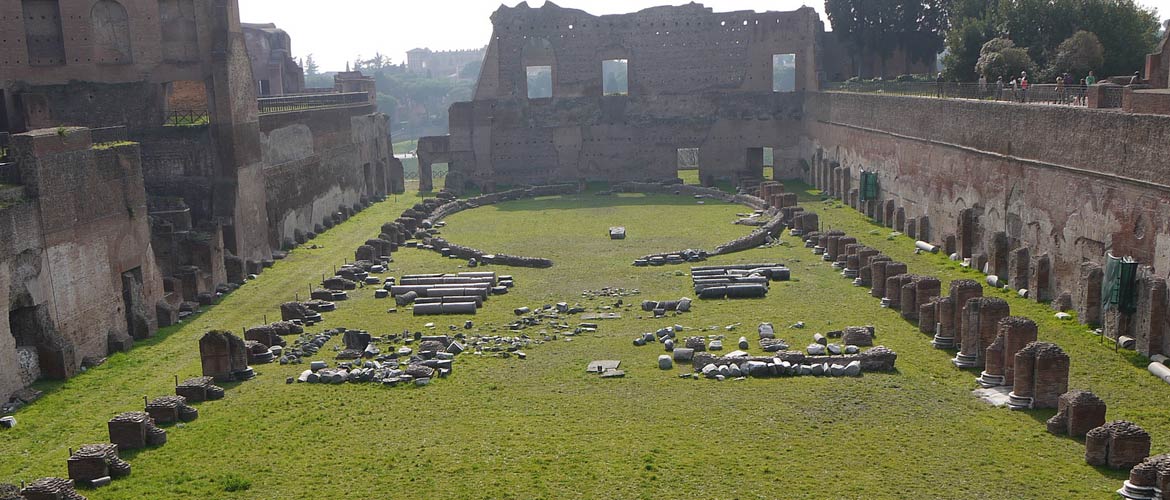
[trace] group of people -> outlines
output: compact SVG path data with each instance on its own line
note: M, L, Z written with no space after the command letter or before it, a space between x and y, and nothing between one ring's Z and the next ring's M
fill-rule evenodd
M1055 78L1055 91L1051 94L1037 95L1027 72L1023 70L1018 77L1013 77L1007 81L1001 76L993 83L989 85L986 75L981 75L978 81L978 96L967 96L981 99L992 98L996 100L1010 100L1020 102L1035 101L1039 99L1055 104L1063 104L1086 105L1088 87L1097 83L1098 79L1093 71L1089 71L1087 76L1078 80L1069 73L1063 73ZM936 98L946 96L946 83L941 72L937 76ZM1135 73L1131 83L1140 83L1140 73Z

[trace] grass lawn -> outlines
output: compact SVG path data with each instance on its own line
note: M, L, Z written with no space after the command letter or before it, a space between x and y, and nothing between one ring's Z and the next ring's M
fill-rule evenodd
M372 288L357 291L313 331L340 326L368 329L377 335L436 324L436 332L472 319L482 334L513 320L512 308L566 301L597 309L617 299L582 299L581 291L612 287L638 288L642 294L626 298L621 320L603 321L599 332L531 347L526 360L460 355L453 374L424 388L284 384L306 366L258 365L256 380L229 386L226 399L198 404L201 419L171 428L167 446L123 454L134 467L133 475L85 495L92 499L155 498L786 498L1107 498L1127 475L1084 465L1082 442L1045 433L1044 421L1053 411L1015 412L988 406L970 395L977 373L958 370L948 362L954 354L933 349L928 338L787 236L784 245L716 258L709 263L780 261L792 267L794 281L774 284L766 300L697 301L692 312L665 320L643 319L637 302L692 296L686 265L635 269L629 262L647 253L695 247L710 249L750 230L730 223L747 208L668 195L593 196L589 194L512 202L455 214L442 234L452 241L498 252L552 258L557 264L549 269L486 268L517 277L511 294L491 298L478 316L414 317L406 310L388 314L393 301L372 299ZM209 328L235 329L278 318L278 304L308 290L308 283L352 255L354 248L419 198L400 194L316 238L317 249L301 248L207 312L68 382L44 385L46 398L17 414L18 428L0 433L0 479L16 481L66 473L67 448L106 440L106 420L118 412L141 409L143 395L172 394L173 377L198 375L197 338ZM875 324L879 343L898 351L898 372L843 379L803 377L718 382L677 378L682 370L658 371L659 346L633 347L633 336L678 322L689 329L716 327L732 344L742 334L756 344L755 324L769 320L796 349L809 343L814 333L851 325ZM1170 424L1162 407L1170 388L1149 374L1133 355L1116 354L1076 324L1057 322L1047 307L1009 296L1013 311L1038 320L1042 339L1057 342L1072 355L1072 388L1092 389L1110 405L1109 418L1133 419L1152 433L1155 454L1169 449ZM861 215L805 192L805 206L820 212L826 225L841 228L922 272L950 279L976 275L937 255L912 255L912 242L866 221ZM395 255L392 274L459 271L461 262L405 248ZM583 372L591 359L621 359L626 379L602 380ZM609 241L607 227L627 226L627 240ZM798 320L808 324L802 331L783 328ZM317 359L329 359L333 341Z

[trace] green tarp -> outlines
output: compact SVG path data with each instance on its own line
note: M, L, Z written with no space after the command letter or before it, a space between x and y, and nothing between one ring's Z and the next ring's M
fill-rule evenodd
M1115 307L1123 313L1130 314L1137 311L1137 293L1136 286L1137 262L1130 257L1118 258L1108 253L1102 284L1102 291L1101 296L1103 312Z
M876 200L878 197L878 177L876 172L861 171L860 201L865 201Z

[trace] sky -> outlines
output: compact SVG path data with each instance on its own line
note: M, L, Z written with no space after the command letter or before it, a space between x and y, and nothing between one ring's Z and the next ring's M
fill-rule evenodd
M408 50L421 47L442 50L478 48L485 46L490 38L492 28L489 17L501 4L496 0L327 0L239 0L242 21L249 23L274 23L292 36L294 58L302 58L311 53L322 71L344 70L346 63L360 56L368 58L378 52L389 56L395 63L404 62ZM688 0L554 0L558 6L576 8L597 15L626 13L664 4L684 5ZM743 10L768 11L791 11L807 4L823 14L824 0L708 0L699 2L719 12ZM1138 0L1139 4L1156 8L1164 20L1170 12L1170 0ZM529 5L534 8L543 5L544 0L530 0ZM508 6L518 5L519 0L506 0Z

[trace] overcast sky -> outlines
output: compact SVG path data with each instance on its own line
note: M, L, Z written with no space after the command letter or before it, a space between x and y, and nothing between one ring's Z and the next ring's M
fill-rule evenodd
M418 47L442 50L477 48L487 44L492 28L489 17L501 5L497 0L239 0L243 22L256 23L273 22L292 36L294 57L301 58L312 52L323 72L341 70L359 54L367 58L378 52L389 55L395 63L404 62L406 51ZM633 12L644 8L667 4L685 4L686 0L561 0L554 2L563 7L581 9L596 15ZM807 4L823 14L823 0L707 0L702 3L718 12L742 10L768 11L790 11ZM1139 4L1157 8L1163 20L1170 12L1170 0L1138 0ZM536 8L544 4L544 0L530 0L529 5ZM507 0L509 6L517 5L520 0Z

